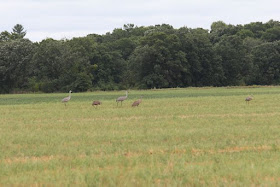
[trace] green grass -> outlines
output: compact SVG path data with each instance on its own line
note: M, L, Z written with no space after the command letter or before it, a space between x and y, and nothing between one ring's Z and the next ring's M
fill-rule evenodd
M59 101L69 94L34 94L0 95L0 185L24 185L33 186L44 185L121 186L229 186L261 186L280 185L280 166L279 162L280 148L280 87L230 87L228 88L200 88L130 91L128 99L124 101L122 107L117 107L115 100L118 96L125 95L124 91L81 93L73 93L71 100L66 107ZM132 108L131 104L142 95L144 100L139 107ZM102 105L96 109L90 105L93 100L102 100ZM248 106L244 101L245 97L252 94L254 98Z

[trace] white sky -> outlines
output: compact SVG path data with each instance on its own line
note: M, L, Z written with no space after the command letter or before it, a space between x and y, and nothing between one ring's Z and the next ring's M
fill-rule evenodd
M221 20L228 24L245 24L258 21L266 22L271 19L280 21L280 0L140 0L136 1L132 0L0 0L0 32L7 30L11 32L15 24L22 24L27 32L26 37L33 41L40 41L46 38L50 38L59 39L85 36L92 33L103 34L107 32L111 32L116 28L122 28L124 24L132 23L138 26L147 26L165 23L171 25L175 28L179 28L185 26L192 28L201 27L205 29L210 29L211 24L215 21Z

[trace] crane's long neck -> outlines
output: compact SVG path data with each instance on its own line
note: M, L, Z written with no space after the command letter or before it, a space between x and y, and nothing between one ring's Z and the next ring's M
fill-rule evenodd
M128 92L126 90L126 99L128 96Z
M69 93L69 98L71 98L71 90Z

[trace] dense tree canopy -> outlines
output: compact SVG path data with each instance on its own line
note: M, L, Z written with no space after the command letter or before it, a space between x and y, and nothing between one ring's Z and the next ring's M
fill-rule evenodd
M11 32L1 30L0 37L0 93L7 93L25 91L35 91L50 92L67 91L71 89L75 91L100 90L109 90L135 88L158 88L200 86L226 86L259 84L263 85L280 84L280 21L271 20L265 23L255 22L243 25L232 25L219 21L212 23L210 31L200 28L195 29L184 27L176 29L167 24L144 27L139 27L132 24L127 24L104 35L90 34L86 37L74 38L70 40L55 40L50 38L39 42L32 42L25 38L26 32L21 24L16 24Z

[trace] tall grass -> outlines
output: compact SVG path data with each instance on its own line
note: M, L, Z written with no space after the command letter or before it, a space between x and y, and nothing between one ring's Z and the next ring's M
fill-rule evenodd
M66 107L59 101L68 94L40 94L0 95L0 185L58 185L121 186L151 186L164 185L169 186L202 185L278 185L280 180L279 149L280 140L279 115L280 87L237 87L233 88L200 88L130 91L128 99L123 102L123 106L116 106L115 99L125 92L109 92L73 93L71 99ZM132 108L131 104L142 95L144 100L139 107ZM93 100L101 100L102 104L98 109L91 106ZM245 97L252 94L255 98L248 104L244 103Z

